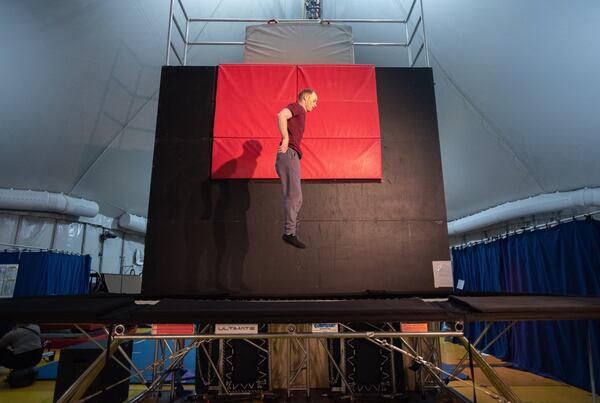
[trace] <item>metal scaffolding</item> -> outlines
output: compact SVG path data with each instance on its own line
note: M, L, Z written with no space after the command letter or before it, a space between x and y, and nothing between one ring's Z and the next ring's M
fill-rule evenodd
M334 333L314 333L290 331L286 333L230 334L207 333L207 326L193 334L156 335L152 334L129 334L125 325L117 325L104 329L108 336L105 346L101 345L76 324L78 329L96 343L103 351L99 356L64 393L57 402L85 401L101 393L85 396L86 390L112 358L130 374L112 385L105 386L103 390L109 390L133 377L138 378L146 389L129 401L138 403L150 396L168 392L174 399L177 392L177 377L184 358L190 352L196 350L205 358L215 374L219 384L218 395L223 397L248 394L229 390L217 363L205 348L209 341L242 340L256 347L258 339L271 340L285 339L291 345L299 346L304 353L296 364L288 366L287 391L288 396L295 390L303 390L308 398L310 391L310 352L308 340L316 339L325 352L343 385L342 391L351 399L361 395L353 388L345 370L336 361L326 343L328 339L346 340L351 339L363 339L391 353L400 353L412 362L411 367L418 369L420 374L417 378L422 393L427 389L444 390L457 394L448 384L449 381L458 381L500 402L521 403L520 398L498 376L481 354L501 336L496 338L480 351L476 347L491 327L491 322L473 344L465 336L461 330L417 332L387 331L395 327L387 323L378 331L357 331L346 325L339 323L341 331ZM124 341L155 340L155 353L154 362L139 370L128 357L128 366L114 355L118 351L123 351L120 346ZM454 337L465 348L465 355L452 372L442 369L439 349L434 348L441 338ZM494 388L495 391L476 385L474 378L474 363L479 367ZM459 378L458 374L463 370L467 357L471 373L471 382ZM294 380L301 371L306 371L306 383L300 386L294 384ZM430 347L426 353L419 351L421 342ZM269 395L270 391L261 391L259 396L253 396L259 399ZM153 377L148 382L143 374L149 370ZM271 349L261 348L269 355ZM167 382L169 374L172 378Z
M400 47L407 49L408 65L413 68L424 55L425 66L430 67L429 52L426 34L423 6L423 0L412 0L406 16L401 19L388 19L384 18L370 19L351 18L339 19L330 19L323 16L323 9L320 3L318 7L318 14L321 18L313 18L317 9L312 6L311 11L305 18L295 19L283 19L273 18L269 19L253 18L197 18L190 16L181 0L171 0L170 6L165 65L170 66L172 54L181 66L187 66L189 48L196 46L244 46L246 41L194 41L189 38L190 27L194 24L199 23L309 23L321 24L336 23L385 24L396 24L403 28L405 34L401 41L375 42L368 42L354 41L353 46ZM180 22L174 13L177 6L183 16L184 22ZM182 40L179 46L173 41L174 33ZM419 45L413 54L413 49L417 43Z

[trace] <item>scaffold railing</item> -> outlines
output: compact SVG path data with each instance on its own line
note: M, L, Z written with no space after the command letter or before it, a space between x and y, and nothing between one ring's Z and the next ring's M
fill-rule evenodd
M171 0L170 4L165 65L170 66L174 57L180 66L186 66L188 62L188 54L191 47L198 46L244 46L246 41L190 40L190 29L193 24L202 23L304 23L325 24L329 23L362 24L398 24L404 31L404 37L399 40L394 40L378 42L366 41L353 41L353 46L368 47L399 47L407 49L408 66L414 67L421 59L426 67L430 67L429 51L426 34L423 6L423 0L412 0L404 18L397 19L383 18L327 18L323 16L323 9L321 4L318 14L321 18L300 18L296 19L282 18L234 18L212 17L199 18L190 16L184 5L182 0ZM174 14L178 8L183 18L183 22ZM173 40L175 35L181 39L178 44Z

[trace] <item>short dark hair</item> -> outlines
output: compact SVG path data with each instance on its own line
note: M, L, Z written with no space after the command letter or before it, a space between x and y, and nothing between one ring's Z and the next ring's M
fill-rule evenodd
M304 88L298 95L298 100L300 101L306 95L311 95L315 92L313 89L309 88Z

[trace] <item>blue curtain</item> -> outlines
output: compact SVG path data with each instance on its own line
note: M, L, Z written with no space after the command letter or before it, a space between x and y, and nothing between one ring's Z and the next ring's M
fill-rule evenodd
M591 219L558 225L553 228L516 235L489 243L463 248L456 248L452 250L455 284L460 278L465 281L464 289L455 292L480 292L531 293L590 296L600 296L600 223ZM558 379L587 390L591 389L588 366L587 338L589 333L592 347L592 356L595 367L595 379L596 389L600 388L600 321L537 321L518 323L503 340L503 344L489 352L522 369ZM480 333L483 324L473 324L467 328L467 335L472 341ZM488 339L499 333L501 328L494 328Z
M17 264L19 263L20 253L18 252L0 252L0 264Z
M89 289L89 277L91 265L91 259L89 255L81 256L50 252L23 252L20 257L18 273L13 296L70 295L86 294Z
M498 269L502 262L503 257L502 250L498 243L479 245L460 250L461 258L456 260L453 251L453 264L454 278L465 280L465 285L463 291L499 293L503 290L502 278ZM510 359L508 336L504 334L484 352L505 360ZM503 322L498 322L493 325L477 346L481 350L490 343L507 325ZM481 322L465 324L465 334L469 340L474 341L485 327L485 323Z

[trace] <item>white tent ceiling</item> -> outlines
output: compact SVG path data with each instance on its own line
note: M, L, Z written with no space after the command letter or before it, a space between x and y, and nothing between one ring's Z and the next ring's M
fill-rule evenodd
M553 191L600 186L600 114L598 98L600 94L600 2L593 0L488 0L423 0L432 65L435 76L448 219L461 217L504 202ZM146 216L147 209L160 70L164 63L169 6L168 0L37 0L11 0L0 2L0 87L3 91L0 100L0 187L61 192L99 202L102 213L114 217L124 212ZM195 16L278 18L299 18L302 4L301 0L183 0ZM325 18L402 18L405 14L406 0L323 0ZM206 47L191 49L188 64L207 65L242 62L242 47ZM215 23L192 30L192 39L243 41L244 24ZM356 48L357 63L370 63L380 66L406 65L400 49ZM356 41L398 41L405 35L395 26L352 24Z

